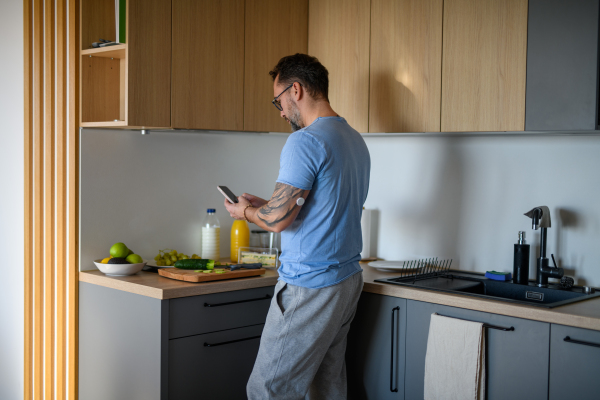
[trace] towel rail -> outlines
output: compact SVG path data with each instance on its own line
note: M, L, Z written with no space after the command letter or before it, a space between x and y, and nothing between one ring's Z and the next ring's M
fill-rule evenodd
M494 329L504 331L513 331L516 329L512 326L509 328L493 325L485 323L482 323L482 324L484 328ZM480 321L475 321L462 318L460 318L444 315L437 313L434 314L445 317L463 320L473 322L481 323Z

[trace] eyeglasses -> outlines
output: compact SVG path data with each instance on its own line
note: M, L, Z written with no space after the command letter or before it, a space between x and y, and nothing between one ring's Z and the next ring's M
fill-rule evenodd
M277 96L272 100L272 104L280 111L283 111L280 100L278 100L280 96L293 86L293 85L295 82L288 86Z

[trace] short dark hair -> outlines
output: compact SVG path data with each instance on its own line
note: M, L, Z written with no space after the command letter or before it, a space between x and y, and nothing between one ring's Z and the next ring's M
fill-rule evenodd
M316 99L323 98L329 102L328 95L328 70L321 64L317 58L306 54L298 53L281 58L275 67L269 73L274 81L279 75L279 83L287 86L294 82L298 82L303 86L310 96Z

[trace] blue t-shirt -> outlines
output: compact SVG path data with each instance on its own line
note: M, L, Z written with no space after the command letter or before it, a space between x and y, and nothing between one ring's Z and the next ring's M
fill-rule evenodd
M279 273L280 279L290 284L310 288L320 288L337 284L355 273L362 271L359 262L362 249L361 218L362 210L368 191L370 172L370 155L362 136L341 117L323 117L317 119L310 125L291 134L281 152L278 182L310 192L295 221L281 233L282 252Z

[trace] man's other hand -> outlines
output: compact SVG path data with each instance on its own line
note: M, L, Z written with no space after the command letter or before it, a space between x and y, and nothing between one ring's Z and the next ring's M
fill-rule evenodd
M252 206L252 207L259 208L263 206L268 203L268 201L259 197L249 194L245 193L241 196L248 200Z

